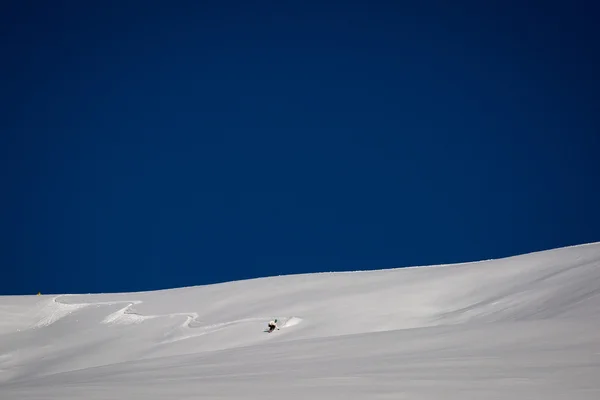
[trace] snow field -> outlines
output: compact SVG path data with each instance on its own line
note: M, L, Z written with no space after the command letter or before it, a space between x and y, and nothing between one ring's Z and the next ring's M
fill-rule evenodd
M84 295L0 297L0 393L2 399L184 399L191 398L252 399L303 399L307 398L382 399L599 399L600 395L600 243L594 243L496 260L462 264L346 273L328 273L282 276L152 292ZM264 332L267 321L278 317L281 329L269 334Z

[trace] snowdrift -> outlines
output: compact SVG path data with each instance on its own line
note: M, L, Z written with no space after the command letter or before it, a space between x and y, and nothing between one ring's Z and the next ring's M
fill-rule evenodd
M410 399L504 399L509 398L600 399L600 242L484 262L361 272L292 275L150 292L110 294L0 297L0 393L2 399L181 399L185 398L258 399L281 398ZM281 329L268 334L264 332L267 321L278 317Z

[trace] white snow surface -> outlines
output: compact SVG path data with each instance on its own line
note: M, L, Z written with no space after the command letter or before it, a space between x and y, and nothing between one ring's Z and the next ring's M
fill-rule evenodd
M106 294L0 297L0 396L1 400L93 399L329 399L600 399L600 242L474 263L357 272L290 275L150 292ZM268 321L277 317L281 330L264 333Z

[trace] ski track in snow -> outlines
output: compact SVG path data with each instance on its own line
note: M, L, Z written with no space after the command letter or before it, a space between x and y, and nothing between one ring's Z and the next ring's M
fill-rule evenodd
M88 307L99 306L109 306L125 304L124 307L108 315L102 320L102 324L128 325L135 324L140 324L148 320L160 318L185 317L185 321L180 326L180 328L198 330L192 334L182 334L172 337L161 342L162 344L171 343L178 341L192 338L223 330L230 326L247 322L255 322L266 321L272 318L267 316L246 318L213 324L205 325L200 324L198 312L184 312L170 313L158 315L143 315L132 310L134 306L142 304L144 301L136 300L104 301L94 302L70 303L60 302L61 298L69 297L74 295L60 295L52 298L48 302L37 314L40 319L31 326L32 329L37 329L49 326L70 315L77 311L81 310ZM297 325L303 320L298 317L284 317L278 319L285 322L280 327L281 329Z
M37 314L42 317L32 325L32 328L42 328L53 324L76 311L90 305L86 303L75 304L59 303L58 298L63 296L53 297Z

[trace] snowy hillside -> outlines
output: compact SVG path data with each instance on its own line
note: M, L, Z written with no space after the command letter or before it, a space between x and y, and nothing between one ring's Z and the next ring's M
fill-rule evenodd
M346 399L600 399L600 242L486 262L365 272L312 274L275 277L153 292L91 295L0 297L0 396L1 400L56 399ZM268 334L263 331L271 318L279 318L281 329Z

